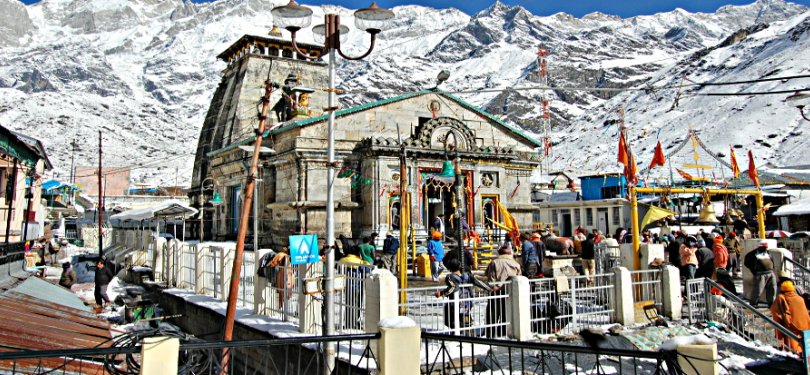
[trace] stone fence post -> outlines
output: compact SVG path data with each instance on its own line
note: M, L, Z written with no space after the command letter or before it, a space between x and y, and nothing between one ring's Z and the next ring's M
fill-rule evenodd
M681 293L680 273L678 268L670 265L668 265L662 269L662 290L663 294L662 298L663 310L664 315L674 320L678 320L682 318L682 305L683 303Z
M421 334L419 326L411 319L407 317L399 316L384 319L379 322L381 335L378 346L379 348L379 357L380 374L385 375L413 375L420 374L420 354Z
M530 304L531 298L530 294L531 290L529 279L524 276L516 276L511 278L509 293L508 313L510 318L510 328L508 331L509 337L521 341L525 341L532 338L531 321L531 308Z
M180 343L178 338L174 337L148 337L143 339L141 352L142 362L139 373L143 375L173 375L178 373L178 363Z
M629 326L635 324L634 304L631 273L626 267L617 267L612 270L615 276L615 283L614 287L615 293L616 321L625 326Z
M195 282L195 293L201 295L205 295L204 291L205 269L205 256L206 252L210 251L210 246L199 244L195 246L194 272Z

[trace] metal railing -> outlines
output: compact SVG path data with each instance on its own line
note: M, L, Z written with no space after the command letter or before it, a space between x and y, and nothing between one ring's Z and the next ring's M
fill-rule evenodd
M181 264L179 271L181 274L182 283L177 287L184 288L188 288L192 290L197 290L196 281L196 254L198 250L198 246L194 245L181 246L180 252Z
M707 298L704 294L705 288L704 289L705 279L703 278L699 278L695 279L690 279L686 281L685 288L686 301L685 306L688 314L686 314L690 324L694 324L698 322L702 322L706 320L706 302Z
M291 321L299 318L299 298L303 298L303 293L301 289L301 283L297 280L301 280L299 266L277 266L272 268L270 272L267 276L267 285L264 290L265 310L265 314L287 321Z
M595 248L595 259L596 273L599 274L606 273L612 269L620 265L620 259L621 255L619 246L609 246L605 243L599 243Z
M786 341L790 339L799 342L800 337L750 305L741 298L731 293L721 286L710 279L704 279L704 293L706 300L706 319L724 324L730 330L747 340L785 350L792 350ZM781 340L777 338L777 332L786 339ZM713 290L719 291L723 295L713 294Z
M223 284L222 279L222 254L225 249L218 247L210 246L203 256L203 271L203 284L202 289L204 294L213 296L215 298L220 298L224 295L222 288Z
M498 374L666 374L683 374L676 360L678 354L661 351L648 351L606 348L544 343L488 339L422 332L422 353L421 374L468 374L475 373Z
M568 277L565 285L557 285L557 279L546 278L530 280L531 295L531 324L532 332L536 334L548 334L560 332L569 334L577 332L582 329L611 323L615 321L615 274L610 273L587 276Z
M370 266L338 262L336 265L336 274L345 276L345 289L335 292L335 318L336 330L340 332L360 332L364 331L365 325L365 290L364 279L369 276L373 268Z
M243 252L243 260L240 277L239 288L239 295L237 299L238 304L242 306L253 308L254 304L254 277L256 276L255 263L255 257L253 251Z
M7 244L4 242L0 244L0 254L4 255L8 255L20 253L25 253L25 242L10 242Z
M511 282L496 282L489 285L501 288L496 292L489 292L476 287L471 284L463 284L450 298L436 297L436 292L444 290L446 286L436 286L404 289L407 297L405 302L399 304L400 311L405 311L405 315L413 319L420 326L423 331L472 336L484 336L494 338L507 338L507 327L511 325L507 309L508 300Z
M804 293L810 292L810 269L788 257L783 257L783 261L782 266L784 271L790 272L795 285L797 289Z
M227 348L230 355L226 374L324 374L326 365L323 347L328 344L336 348L336 367L329 372L339 374L355 373L360 374L374 372L379 366L372 349L374 342L379 340L380 334L339 335L324 337L302 337L275 339L207 342L190 342L180 343L178 374L223 374L222 352ZM141 366L141 345L119 347L79 349L0 352L0 374L90 374L101 373L138 374Z
M663 269L650 269L648 270L640 270L630 271L634 304L639 304L646 305L653 302L658 312L663 312L663 284L662 279Z

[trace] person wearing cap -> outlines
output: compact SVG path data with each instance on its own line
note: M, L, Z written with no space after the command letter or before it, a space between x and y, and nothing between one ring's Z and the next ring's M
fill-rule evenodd
M541 235L539 231L534 231L532 234L531 241L537 253L538 259L538 276L543 277L543 266L545 258L546 252L546 247Z
M505 241L498 251L498 256L489 263L485 273L490 283L504 282L513 277L521 275L521 265L513 258L513 249L511 241ZM501 296L506 296L506 292L501 284L492 286L492 295L497 297L489 300L487 305L486 322L489 327L487 330L487 337L492 338L501 338L505 336L506 332L506 326L492 326L501 323L506 323L506 299Z
M75 272L72 268L70 262L66 262L62 264L63 270L59 281L59 285L69 289L75 284L77 280L77 276Z
M767 305L770 307L773 302L776 291L774 276L773 260L768 251L769 243L763 240L758 247L746 255L744 261L744 266L752 272L753 276L753 288L749 297L749 301L752 306L756 307L764 293Z
M442 233L434 229L431 234L431 238L428 243L427 247L427 251L430 258L431 273L434 282L438 282L440 273L444 270L443 260L445 253L444 247L442 241Z
M788 279L781 283L779 289L780 293L775 299L770 308L773 320L800 337L803 331L810 329L810 315L802 297L796 291L795 285L792 280ZM777 339L782 340L785 346L789 348L794 352L799 354L803 353L801 343L784 336L780 331L776 330Z
M698 260L696 256L697 246L697 239L693 236L688 236L683 244L679 247L680 262L683 268L684 273L687 280L695 278L695 276L698 264Z
M740 260L739 258L742 251L742 245L737 237L736 233L732 231L728 233L726 237L723 241L724 246L727 248L729 255L729 262L728 269L733 272L734 277L739 277L741 270Z

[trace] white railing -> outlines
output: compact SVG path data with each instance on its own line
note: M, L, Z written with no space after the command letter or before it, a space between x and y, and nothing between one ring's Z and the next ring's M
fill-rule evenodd
M336 330L347 333L352 332L363 332L365 328L365 292L364 279L370 275L373 267L361 265L337 262L336 267L336 274L345 276L345 289L335 292L335 318Z
M241 270L239 286L239 295L237 299L238 304L244 307L248 307L252 308L254 305L254 278L256 275L254 253L252 252L243 252L243 260Z
M302 295L301 287L300 266L277 266L269 269L266 280L267 284L263 292L265 303L265 314L278 318L284 321L293 321L299 318L299 299Z
M181 248L180 255L181 263L180 272L183 283L177 286L181 288L188 288L192 290L197 290L196 279L196 256L199 246L185 244Z
M202 266L203 280L202 290L205 295L209 295L215 298L222 298L223 294L222 285L222 264L223 248L212 246L204 249L203 262Z
M662 275L663 271L660 269L650 269L648 270L642 270L630 271L633 294L633 298L634 304L647 305L652 303L660 314L663 310L663 286Z
M469 284L463 284L451 297L436 297L436 292L444 290L447 286L441 285L404 289L407 298L405 302L399 304L400 311L418 323L423 331L438 333L453 333L458 335L475 336L484 336L492 338L507 338L507 327L511 324L507 309L511 285L508 281L489 284L501 288L496 292L489 292Z
M620 260L621 254L619 246L608 246L604 241L595 246L595 266L597 274L607 273L608 272L615 267L620 266Z
M531 324L532 332L537 334L566 333L576 333L583 328L599 326L615 322L615 275L610 273L590 276L577 276L564 279L558 283L557 279L546 278L530 280L531 296Z
M690 279L686 281L686 287L685 285L687 301L686 299L687 318L690 324L692 324L705 321L706 315L705 278L698 278L696 279Z

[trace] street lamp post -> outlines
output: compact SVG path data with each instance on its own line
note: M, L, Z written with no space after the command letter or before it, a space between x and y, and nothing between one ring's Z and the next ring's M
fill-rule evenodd
M334 138L335 111L337 110L335 80L335 67L336 53L348 60L359 60L369 55L373 49L377 34L384 30L395 15L392 11L377 7L376 2L367 7L354 12L356 27L370 34L370 48L359 57L349 57L340 50L340 38L348 33L348 27L341 25L338 14L324 14L324 24L313 27L313 32L324 38L324 46L328 54L328 99L326 111L328 111L327 136L327 187L326 210L326 264L322 287L324 300L323 323L323 335L334 335L334 281L335 263L334 252L331 246L335 242L334 223L334 199L335 161ZM291 0L287 5L276 7L272 10L274 23L290 32L293 47L297 53L311 59L318 58L302 52L296 45L296 32L310 26L313 12L309 7L302 6ZM334 366L335 351L334 344L329 344L325 350L326 366L325 370L328 374Z
M200 220L199 237L199 241L201 244L204 240L204 220L205 196L205 191L214 190L214 195L211 200L206 203L208 203L215 207L221 205L222 201L221 197L216 189L216 181L211 177L206 177L200 185L200 193L199 197L200 209ZM212 183L212 187L206 187L205 183L210 180Z
M788 104L796 107L799 111L803 119L810 122L810 118L805 114L804 110L806 106L810 105L810 94L805 93L799 91L789 96L785 99Z

